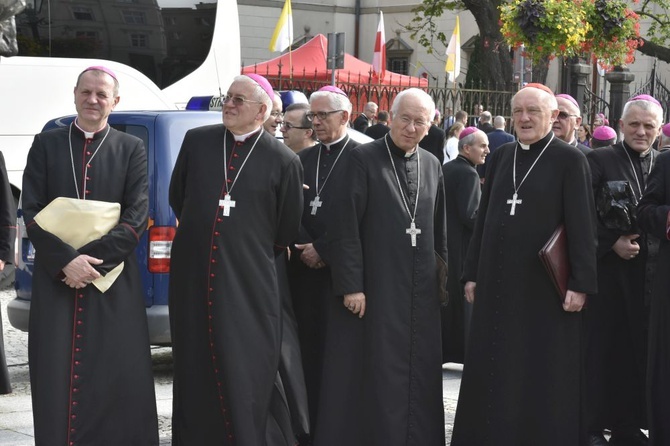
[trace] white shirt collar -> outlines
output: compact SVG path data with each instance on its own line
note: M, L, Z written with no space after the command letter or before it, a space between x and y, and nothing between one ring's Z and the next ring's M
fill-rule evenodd
M236 142L242 142L258 131L258 128L255 129L250 132L242 135L237 135L233 133L233 136Z
M331 146L338 144L341 141L347 136L347 132L345 131L343 135L338 139L332 142L328 143L326 143L322 142L322 144L327 148L325 149L330 150Z

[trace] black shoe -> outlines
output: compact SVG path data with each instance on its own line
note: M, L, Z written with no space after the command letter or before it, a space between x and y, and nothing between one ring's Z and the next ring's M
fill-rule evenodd
M627 431L620 431L614 430L609 444L616 446L647 446L649 442L647 436L638 429Z
M602 432L594 432L590 433L589 438L588 445L591 446L608 446L608 442L607 441L603 435Z

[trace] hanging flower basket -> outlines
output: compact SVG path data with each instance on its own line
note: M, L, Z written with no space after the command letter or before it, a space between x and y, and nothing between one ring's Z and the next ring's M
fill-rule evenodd
M513 0L500 6L500 21L502 34L508 44L515 49L524 46L524 55L536 62L546 57L550 59L561 56L566 58L590 54L604 66L610 67L630 63L634 60L635 49L640 45L639 34L639 17L626 4L625 0Z
M571 57L581 53L586 35L590 31L590 27L586 20L586 13L581 0L570 1L566 0L515 0L500 6L502 33L507 43L515 49L524 46L525 56L536 62L545 57L552 59L557 56Z
M610 68L614 66L629 64L633 62L636 48L641 45L639 29L639 16L627 6L626 2L622 0L591 0L586 7L587 21L591 24L591 28L587 34L583 51L591 53L594 60L598 60L603 67Z

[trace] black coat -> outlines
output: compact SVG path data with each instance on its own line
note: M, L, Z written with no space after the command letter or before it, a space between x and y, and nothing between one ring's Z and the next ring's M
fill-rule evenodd
M14 247L16 228L16 210L14 204L14 200L7 174L4 158L0 151L0 260L4 261L8 264L14 262ZM0 395L3 394L11 393L11 384L9 378L9 372L7 367L4 346L4 342L2 333L3 329L0 316Z
M331 258L326 237L329 224L331 220L329 210L338 189L344 187L345 168L350 151L360 144L348 137L327 149L321 143L298 153L304 169L305 184L310 188L303 190L303 212L299 237L295 243L312 243L322 260L327 266L317 269L310 268L300 259L301 251L292 248L292 253L289 265L289 280L298 329L303 366L309 404L310 419L313 426L317 418L325 337L327 304L333 298L330 263ZM310 203L314 201L317 191L316 181L317 161L320 161L319 174L319 195L322 205L313 215Z
M515 215L510 215L510 200L513 194L513 169L516 151L516 182L518 186L551 137L550 133L528 150L523 150L515 143L503 145L486 162L490 163L464 271L464 280L476 282L476 293L468 342L466 357L451 446L577 446L586 438L581 426L582 371L581 342L582 314L565 312L553 284L538 258L538 252L562 222L566 227L571 270L567 289L590 294L596 290L595 241L595 216L588 164L583 154L558 139L553 140L518 190L518 198L523 202L515 207Z
M657 157L657 165L650 174L647 188L638 207L638 222L641 229L647 233L661 240L657 263L658 271L664 272L655 275L650 306L650 316L647 374L647 402L650 440L650 446L670 446L670 427L667 422L670 417L670 345L668 341L670 337L670 275L666 273L670 267L670 246L668 235L668 217L670 210L670 153L663 153Z
M302 208L302 168L297 155L266 132L256 133L244 142L236 143L222 124L191 129L186 135L174 169L170 186L170 204L180 222L172 249L169 298L174 362L174 404L172 428L174 445L230 445L230 434L236 446L256 446L264 444L272 392L279 364L282 321L282 309L274 254L282 253L297 236ZM228 187L235 204L228 216L223 216L219 203L226 191L224 170L228 167ZM228 160L224 160L223 150L225 136Z
M636 241L640 247L640 253L634 259L622 259L611 249L623 232L606 228L599 219L598 230L598 294L589 297L589 307L586 313L587 341L586 345L587 409L587 424L590 430L618 427L622 420L636 428L646 427L645 406L645 386L648 316L656 254L658 249L658 239L641 231L635 231L641 235ZM602 186L609 181L625 180L630 184L635 194L640 197L637 178L644 190L643 174L638 153L619 144L591 151L588 156L592 174L594 196L597 196ZM659 152L653 151L649 156L655 158Z
M444 165L443 170L445 189L447 224L448 258L449 277L447 283L447 287L449 298L448 305L442 308L442 336L443 362L452 362L463 363L464 359L466 338L466 306L471 307L465 302L463 284L461 280L465 259L472 234L481 195L481 189L479 177L473 164L460 154L456 159Z
M369 127L365 130L365 134L372 138L376 140L377 139L381 138L387 134L391 129L386 125L381 123L377 123Z
M367 128L371 125L371 123L368 117L363 113L361 113L353 122L353 128L358 131L362 133L364 133Z
M107 138L101 143L108 127L87 140L74 124L71 128L72 159L68 140L69 128L54 129L37 135L30 150L24 173L22 203L27 232L36 250L29 327L29 360L36 445L93 444L158 445L158 434L156 408L145 306L135 250L140 237L147 226L149 200L147 189L147 159L144 144L137 138L110 128ZM120 222L108 234L76 250L39 226L34 220L36 214L57 197L77 198L75 183L86 199L120 203L121 209ZM77 291L61 282L63 267L80 254L86 254L105 261L96 268L104 274L124 261L124 271L104 294L91 285ZM88 167L84 181L84 159Z
M432 124L426 136L420 141L419 146L434 155L440 162L440 164L444 164L444 146L446 142L446 135L444 130Z
M442 386L439 298L437 292L436 253L444 259L447 255L442 170L437 160L424 150L408 157L387 137L355 148L350 154L345 183L348 187L340 189L333 208L333 223L329 227L334 293L338 296L329 301L324 370L314 446L412 446L443 445L445 440ZM421 185L415 224L422 231L414 248L406 231L411 220L404 207L393 168L397 171L404 192L413 204L416 195L417 157L420 157ZM364 291L366 298L366 313L362 319L343 307L341 295ZM394 155L389 156L385 141Z

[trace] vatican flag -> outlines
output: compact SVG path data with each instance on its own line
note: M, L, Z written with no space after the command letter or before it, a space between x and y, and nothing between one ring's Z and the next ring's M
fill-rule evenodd
M459 18L457 15L456 20L456 24L452 35L446 50L447 61L446 62L445 71L448 73L449 81L453 83L460 73L460 68L461 56L460 52L461 48L460 41L460 25Z
M293 27L291 3L291 0L285 0L285 2L278 21L272 36L269 47L270 51L277 52L283 51L292 44L293 38Z

